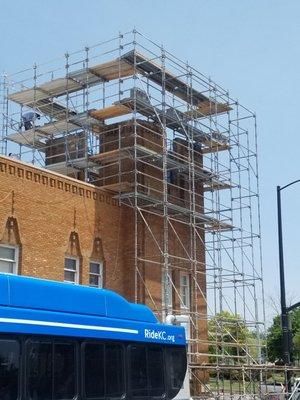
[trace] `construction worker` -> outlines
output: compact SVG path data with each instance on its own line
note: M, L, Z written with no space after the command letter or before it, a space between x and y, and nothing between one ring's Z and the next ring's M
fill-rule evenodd
M40 119L41 116L37 113L32 111L29 111L22 114L22 126L24 126L25 130L25 131L31 129L33 126L36 119Z

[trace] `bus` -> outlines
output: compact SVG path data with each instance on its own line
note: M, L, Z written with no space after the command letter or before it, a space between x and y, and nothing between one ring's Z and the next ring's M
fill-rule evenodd
M0 400L64 400L169 399L173 399L182 387L187 367L186 341L184 327L161 324L150 309L143 305L133 304L112 291L13 275L0 274Z

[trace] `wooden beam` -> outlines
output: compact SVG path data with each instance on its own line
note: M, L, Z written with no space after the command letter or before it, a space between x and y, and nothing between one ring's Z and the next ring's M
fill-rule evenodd
M131 109L126 106L122 104L117 104L104 108L105 109L93 110L88 113L92 116L92 117L102 121L107 119L129 114L131 113Z
M220 144L216 143L218 144L213 144L209 146L202 149L201 152L203 154L213 153L226 150L229 150L230 148L229 144Z
M203 118L211 115L220 114L231 110L232 109L228 104L224 103L219 103L212 101L208 100L206 101L200 102L195 109L185 112L186 115L192 118L197 119Z

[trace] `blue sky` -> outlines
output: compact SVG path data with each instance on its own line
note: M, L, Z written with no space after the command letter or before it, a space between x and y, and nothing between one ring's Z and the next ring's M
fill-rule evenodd
M300 2L296 0L277 1L255 0L248 1L236 0L194 0L147 0L106 1L96 0L38 0L16 1L0 0L0 71L14 72L31 65L35 60L39 63L63 54L66 50L73 51L94 43L110 38L120 31L125 32L135 27L182 59L187 61L230 91L231 95L257 113L259 132L259 155L263 242L263 254L266 296L268 315L272 315L272 308L269 304L268 296L279 297L276 204L276 184L283 185L300 177L299 137L300 133L299 121L300 59ZM299 265L300 259L298 252L300 245L298 229L300 222L300 217L297 211L300 200L300 184L288 189L283 195L286 278L288 296L293 302L300 301L299 289L300 281Z

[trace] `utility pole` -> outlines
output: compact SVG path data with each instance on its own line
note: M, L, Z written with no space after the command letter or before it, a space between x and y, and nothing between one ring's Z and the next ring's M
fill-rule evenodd
M288 312L300 304L298 303L293 306L289 307L286 306L285 276L284 265L283 240L282 227L281 195L281 191L290 186L299 182L300 182L300 179L288 184L282 187L277 186L277 206L278 228L278 237L279 259L280 288L281 302L281 321L283 341L283 361L286 366L290 366L291 362L290 336L289 327L289 319ZM291 374L289 370L287 370L286 381L286 386L287 392L291 392Z

